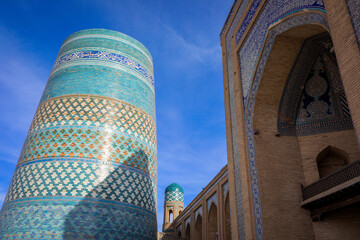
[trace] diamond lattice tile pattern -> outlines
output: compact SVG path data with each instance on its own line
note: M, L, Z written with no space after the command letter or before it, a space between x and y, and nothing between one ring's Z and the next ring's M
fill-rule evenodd
M156 203L153 182L148 176L131 170L119 167L115 168L107 165L101 165L90 163L73 162L65 161L62 162L56 161L44 163L36 163L18 168L16 171L5 200L7 202L18 199L36 197L62 196L81 197L118 201L134 205L145 208L151 211L156 211Z
M120 163L131 166L144 172L150 173L155 179L156 175L155 152L150 148L143 144L129 137L114 133L105 134L101 130L65 128L58 128L56 129L38 131L28 136L25 144L18 162L19 165L35 160L55 158L78 158L99 160L106 163Z
M183 202L184 200L184 194L183 192L175 191L169 191L171 192L166 192L165 195L165 201L179 201Z
M47 101L38 108L32 123L29 133L32 133L40 129L63 126L72 126L101 127L128 134L151 145L151 147L156 146L156 129L155 124L151 117L139 108L121 101L97 97L85 96L71 96L67 97L63 97Z

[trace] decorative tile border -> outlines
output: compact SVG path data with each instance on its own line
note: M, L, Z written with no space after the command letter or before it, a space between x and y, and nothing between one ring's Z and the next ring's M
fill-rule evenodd
M244 20L241 25L236 35L236 44L238 44L250 23L255 13L260 5L260 3L264 0L254 0L249 10L246 15Z
M127 44L131 46L136 45L136 48L139 48L143 50L150 59L152 61L151 55L147 48L140 42L126 34L120 32L107 29L98 29L94 28L96 29L89 29L81 30L72 34L66 38L60 49L60 52L64 52L63 50L63 46L65 46L69 43L73 41L73 39L77 40L85 38L89 38L91 39L98 38L111 39L116 41L119 42ZM97 45L101 47L102 43Z
M224 35L225 31L227 28L230 20L234 12L236 5L238 1L239 0L235 0L231 8L226 20L224 25L220 33L220 37L221 39Z
M56 60L53 68L52 73L55 72L59 65L70 62L83 59L88 59L104 60L113 61L123 66L130 68L144 76L154 87L154 79L151 73L145 68L135 61L125 56L118 54L103 51L87 50L79 51L67 54L63 56Z
M346 0L347 5L351 18L355 33L358 41L359 47L360 50L360 2L357 0Z
M146 48L142 44L137 41L129 41L131 38L119 40L126 35L118 36L110 36L106 34L91 32L84 32L79 36L72 36L68 39L66 39L59 52L56 59L58 59L67 54L77 51L89 50L104 51L122 55L136 61L146 68L149 72L153 73L152 69L153 69L152 59L150 54Z
M246 131L248 147L249 162L251 181L253 200L255 219L255 224L256 236L258 240L264 239L260 198L259 186L256 163L255 150L255 146L253 130L253 113L255 104L255 100L265 66L270 55L271 50L273 45L275 41L275 37L280 34L290 29L300 25L317 23L329 29L326 20L322 15L318 14L310 13L312 14L305 14L296 16L289 19L281 23L269 31L268 37L265 43L263 53L260 57L260 62L256 71L254 80L249 97L245 120L246 124Z
M108 39L123 43L127 45L132 47L143 54L144 55L151 66L152 68L152 59L150 54L143 45L143 47L138 46L139 43L135 43L134 41L129 41L129 39L120 38L120 37L106 35L100 34L93 33L95 34L89 34L83 35L76 37L70 38L72 39L66 40L64 41L59 52L62 52L62 50L64 47L66 45L74 41L81 40L79 39L97 38Z
M309 10L314 10L325 11L325 9L322 0L290 0L282 1L272 0L266 2L256 21L253 25L242 45L238 54L240 63L240 67L241 81L243 94L244 108L246 108L248 96L258 60L268 30L271 25L290 14L308 9ZM246 17L247 21L243 23L237 34L238 36L242 36L249 24L260 3L257 2L261 0L255 0L253 3L254 7L250 9L249 16ZM240 38L236 41L239 42Z
M238 229L237 227L239 238L241 240L245 240L245 232L243 210L242 198L241 179L241 175L239 157L239 145L237 131L237 123L236 110L237 106L235 105L234 78L233 72L232 58L231 39L237 25L240 19L244 12L249 0L243 0L241 3L232 23L226 36L227 68L229 88L229 95L231 123L232 135L233 159L233 163L235 182L235 191L236 205L237 213L236 213L238 224Z

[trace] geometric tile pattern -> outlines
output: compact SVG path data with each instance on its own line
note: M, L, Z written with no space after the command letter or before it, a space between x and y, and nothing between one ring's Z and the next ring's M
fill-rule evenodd
M238 54L239 56L241 79L243 94L244 107L246 107L248 96L254 75L259 56L270 25L275 23L280 19L290 14L308 9L314 10L325 11L324 5L322 0L290 0L282 1L272 0L266 2L262 10L243 43ZM243 38L243 34L247 28L257 9L260 5L261 0L254 0L249 12L247 14L245 19L237 33L237 44Z
M121 163L133 167L151 175L154 178L156 178L156 153L149 147L142 143L124 135L117 133L110 132L107 134L99 130L78 128L73 127L71 128L61 128L40 130L28 136L24 145L18 164L19 165L37 160L56 158L73 158L92 159L101 161L106 164L117 163Z
M156 239L156 214L140 210L120 203L114 205L107 202L102 202L91 200L77 200L71 201L60 199L50 201L42 200L35 201L17 202L5 205L0 213L0 239L8 240L21 239L95 239L104 240L137 239L151 240Z
M360 49L360 2L357 0L346 0L346 1L350 15L354 29L358 42Z
M165 192L165 202L170 201L179 201L183 203L184 201L184 193L183 189L180 185L176 183L173 183L166 187Z
M231 18L234 12L236 4L237 4L238 0L235 0L228 15L226 20L220 33L220 38L222 38L224 34L226 29L227 29L229 22L229 21Z
M267 38L264 44L262 53L259 60L259 64L254 75L254 81L251 87L251 90L248 97L248 104L245 112L246 132L250 171L250 175L252 186L253 204L254 206L256 238L260 240L264 239L262 222L262 218L260 197L259 184L257 172L255 150L255 145L253 127L253 115L257 91L259 87L262 76L273 45L275 41L276 36L294 27L306 24L319 24L328 29L328 25L326 20L322 15L313 13L304 13L304 14L295 16L287 20L280 23L270 30ZM269 1L270 4L273 1Z
M252 19L252 18L257 10L259 6L262 1L263 0L254 0L242 23L237 33L236 34L236 44L238 44L246 30Z
M88 96L71 96L67 97L61 97L49 100L40 105L35 114L29 133L32 133L40 129L55 127L72 126L70 125L100 128L109 128L124 133L128 134L154 147L156 146L156 131L155 122L143 111L141 109L134 106L118 100Z
M184 202L184 193L182 192L176 191L172 191L170 192L166 192L165 195L165 201L177 201Z
M60 50L57 61L50 75L41 100L26 139L0 215L0 239L156 239L157 187L155 101L151 56L143 45L128 36L112 31L101 29L91 29L78 32L66 39L65 43Z
M149 210L155 212L156 195L153 191L153 182L148 176L132 170L107 165L88 163L84 162L52 161L53 162L36 163L20 167L16 170L7 194L5 201L8 202L23 198L46 197L60 196L81 197L85 197L115 201L119 201L141 207Z
M226 41L226 47L227 57L226 59L228 76L227 80L229 84L229 92L231 123L232 129L236 129L237 123L236 115L236 110L239 106L235 106L234 91L234 74L232 60L232 44L233 36L236 30L237 25L239 25L241 17L242 17L248 4L249 0L244 0L239 3L238 9L225 37ZM233 131L231 140L233 148L234 169L235 175L235 187L236 207L234 206L237 210L236 214L238 223L237 228L237 232L240 240L245 240L245 228L243 211L242 194L241 175L239 157L239 143L237 135L237 131Z
M154 81L153 77L149 71L145 68L135 61L125 56L119 55L120 54L111 53L104 51L89 50L85 51L78 51L74 52L64 55L55 61L54 68L58 67L57 66L66 62L73 61L79 59L87 58L90 59L101 59L105 60L114 61L124 66L126 66L138 72L142 75L154 86Z

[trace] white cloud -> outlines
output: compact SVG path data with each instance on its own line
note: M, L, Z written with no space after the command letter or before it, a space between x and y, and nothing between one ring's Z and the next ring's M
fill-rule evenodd
M12 33L0 27L0 49L2 53L0 56L0 107L1 111L0 118L0 161L5 161L16 164L25 138L38 104L47 79L47 76L50 70L44 68L38 56L26 50L28 48L27 43L21 41Z
M0 146L0 149L1 155L5 155L7 157L0 157L0 161L5 161L14 164L16 164L19 157L19 155L21 151L22 150L18 148L13 146L9 143L8 144ZM4 144L3 142L2 144Z
M1 207L4 201L6 196L6 192L3 192L3 188L0 188L0 210L1 208Z
M0 192L0 202L5 200L6 194L5 192Z
M181 35L168 25L164 25L163 28L165 31L165 35L167 39L168 43L174 46L173 48L177 50L177 56L174 65L182 68L184 64L188 65L192 64L196 62L203 64L207 63L206 66L212 65L215 66L221 65L221 51L219 43L213 46L202 46L201 44L194 41L186 40L184 36Z
M7 128L11 130L18 130L27 131L44 88L48 72L38 65L38 60L35 56L24 51L22 49L21 43L15 41L11 36L3 35L0 39L0 45L6 46L6 48L0 56L0 85L1 89L0 102L0 107L4 112L0 116L0 122L6 125Z

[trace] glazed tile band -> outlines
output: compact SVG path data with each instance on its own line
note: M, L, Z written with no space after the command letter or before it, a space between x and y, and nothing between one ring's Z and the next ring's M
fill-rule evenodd
M67 54L57 59L55 63L51 75L57 70L59 66L65 63L72 62L77 60L90 59L97 59L112 61L122 65L141 74L142 76L146 78L151 85L154 86L154 80L152 74L144 67L135 61L126 56L120 55L121 54L112 53L105 51L87 50L82 51L78 51Z
M58 55L27 136L0 214L0 239L155 239L157 230L156 216L157 208L157 178L155 100L153 72L150 54L142 44L126 35L113 31L101 29L91 29L78 32L66 39Z

